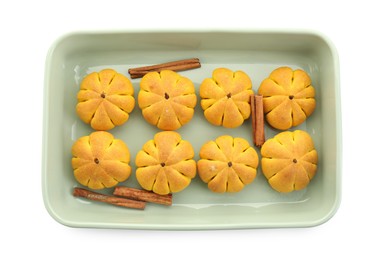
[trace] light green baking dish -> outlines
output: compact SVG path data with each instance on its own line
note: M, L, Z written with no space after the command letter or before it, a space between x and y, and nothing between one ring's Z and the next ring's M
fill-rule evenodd
M320 33L305 31L273 31L253 30L241 31L135 32L80 32L63 36L53 44L47 55L45 76L42 175L42 194L47 211L58 222L71 227L183 230L259 228L296 227L307 227L322 224L332 217L340 206L341 188L341 151L342 147L339 72L339 64L336 50L332 43ZM286 65L295 68L301 68L308 72L316 89L317 108L305 123L292 129L304 129L312 135L319 155L318 173L306 189L288 194L281 194L271 189L259 166L256 180L237 194L214 194L197 176L186 190L174 195L174 205L170 207L150 204L143 211L123 208L72 197L72 189L79 185L74 179L71 166L71 146L78 137L92 133L92 129L78 118L75 111L76 97L80 82L86 74L106 68L112 68L128 76L128 68L193 57L199 57L202 68L179 72L193 81L197 92L203 79L210 76L216 67L225 67L235 70L243 70L252 78L254 92L258 89L260 83L275 68ZM128 122L109 131L117 138L123 139L131 150L133 175L121 185L139 187L134 174L135 169L134 158L145 142L153 137L159 130L145 121L137 104ZM198 161L198 152L203 143L224 134L242 137L252 142L250 120L237 129L227 129L210 125L204 118L201 108L198 104L192 121L178 131L184 139L192 142ZM266 125L266 139L279 132ZM133 79L136 99L141 79ZM103 193L112 193L110 188Z

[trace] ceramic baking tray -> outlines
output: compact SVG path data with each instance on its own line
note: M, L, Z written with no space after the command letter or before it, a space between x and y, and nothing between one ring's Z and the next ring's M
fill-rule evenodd
M341 171L341 122L338 56L333 44L322 34L304 31L231 31L195 32L96 32L74 33L62 37L53 44L47 55L45 76L42 177L42 192L46 209L55 220L67 226L78 227L140 229L162 229L169 230L262 228L315 226L325 222L334 215L340 203ZM91 133L92 129L80 120L75 111L77 93L82 78L89 73L106 68L112 68L129 77L128 68L194 57L201 60L201 68L179 73L193 80L197 92L203 79L211 76L213 70L218 67L224 67L245 72L251 77L254 91L258 89L260 83L274 69L281 66L303 69L308 72L316 89L317 108L305 123L290 130L302 129L310 133L319 154L318 173L306 189L282 195L270 188L259 166L256 180L238 193L214 194L197 176L184 191L174 194L174 205L170 207L148 204L145 210L128 209L72 197L72 190L79 185L74 178L71 166L71 146L77 138ZM251 143L251 123L248 119L242 126L234 129L212 126L206 121L198 103L192 121L178 130L182 138L191 142L198 161L198 152L203 143L224 134L245 138ZM151 139L159 130L145 121L137 104L128 122L109 131L116 137L124 140L131 151L133 175L121 185L139 187L135 177L134 157L145 142ZM266 125L266 139L273 136L279 132ZM132 79L137 99L140 79ZM105 189L103 193L110 194L113 189Z

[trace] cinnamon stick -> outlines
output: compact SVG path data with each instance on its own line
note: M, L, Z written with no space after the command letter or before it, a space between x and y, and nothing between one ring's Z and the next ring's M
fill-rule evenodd
M167 70L180 71L197 68L202 67L198 58L190 58L192 59L187 59L169 62L153 65L134 68L129 69L128 72L130 74L131 78L138 78L142 77L146 74L153 71L159 72L162 70Z
M142 190L128 187L120 186L116 186L113 195L125 197L131 199L138 200L155 203L159 204L168 205L168 206L172 205L172 194L164 195L160 195L150 191Z
M259 95L251 95L250 102L251 100L251 107L253 135L253 140L254 144L258 147L260 147L264 144L265 140L264 123L263 99L263 96Z
M87 190L88 189L79 188L75 187L73 191L73 196L78 197L82 197L91 200L98 201L123 207L129 208L140 209L144 209L146 204L145 202L141 201L132 200L123 198L106 195Z
M131 78L137 78L142 77L146 74L153 71L159 72L166 69L166 70L181 71L190 69L197 68L201 67L200 63L190 63L188 64L184 64L174 65L167 67L158 68L149 70L138 70L130 71Z

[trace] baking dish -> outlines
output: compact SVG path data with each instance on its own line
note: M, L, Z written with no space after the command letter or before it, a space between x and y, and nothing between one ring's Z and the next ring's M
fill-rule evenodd
M310 31L253 30L249 31L155 31L137 32L132 31L104 32L78 32L64 35L54 43L48 52L45 75L42 176L42 194L47 211L58 222L71 227L184 230L295 227L307 227L322 224L333 216L340 204L341 190L341 127L339 63L336 49L329 39L320 33ZM75 112L76 96L81 80L86 74L106 68L112 68L127 76L129 68L198 56L202 68L179 72L193 81L197 91L203 79L209 77L215 68L222 67L245 71L251 78L255 92L260 83L274 69L280 66L305 69L311 77L313 85L316 89L317 109L304 123L290 130L303 129L311 134L319 155L318 173L306 189L286 194L281 194L271 189L259 166L256 180L239 193L216 194L211 192L197 176L188 188L174 195L174 206L168 207L150 204L142 211L122 208L76 198L71 193L73 188L80 185L74 179L71 164L71 146L77 138L90 134L93 130L79 119ZM240 127L231 130L211 125L204 119L202 109L198 104L192 121L178 130L182 138L191 142L196 152L195 160L198 160L198 152L203 143L224 134L242 137L251 142L251 122L247 121ZM153 138L158 129L148 124L142 117L137 104L127 123L109 131L116 137L125 141L131 151L133 175L121 185L139 187L134 175L134 157L146 141ZM266 125L266 139L280 132ZM138 93L140 79L132 79L136 98ZM105 189L103 193L111 193L112 189Z

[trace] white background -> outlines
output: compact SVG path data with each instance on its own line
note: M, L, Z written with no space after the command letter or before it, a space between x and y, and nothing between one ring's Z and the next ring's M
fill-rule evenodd
M158 0L112 1L43 1L3 1L0 7L0 39L1 182L2 190L0 220L1 253L5 259L21 259L25 257L36 259L116 259L209 258L294 259L330 259L353 257L368 259L382 259L383 206L381 189L383 184L383 145L381 131L383 92L383 70L382 9L378 1L247 1L174 1ZM331 220L315 228L212 231L177 232L163 231L77 229L64 226L53 220L44 208L41 189L41 159L44 67L46 53L52 42L65 33L79 30L152 29L237 29L272 28L307 29L322 32L330 38L338 49L340 60L343 124L343 150L342 201L339 210Z

